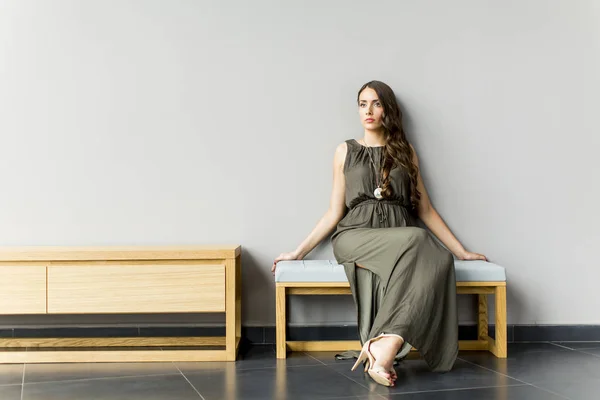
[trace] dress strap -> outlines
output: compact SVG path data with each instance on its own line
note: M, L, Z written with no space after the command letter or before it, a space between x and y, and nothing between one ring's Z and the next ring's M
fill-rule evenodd
M353 139L349 139L344 142L346 142L348 147L348 151L355 150L357 149L356 144L357 146L357 142Z
M347 153L345 158L344 167L344 173L354 158L354 154L356 153L358 149L356 147L357 143L352 139L349 139L344 141L347 145Z

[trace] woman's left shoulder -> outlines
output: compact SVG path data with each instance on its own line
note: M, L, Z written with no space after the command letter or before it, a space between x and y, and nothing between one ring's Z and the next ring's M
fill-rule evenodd
M419 162L418 158L417 153L414 147L410 142L409 145L412 151L412 155L413 161L417 166Z

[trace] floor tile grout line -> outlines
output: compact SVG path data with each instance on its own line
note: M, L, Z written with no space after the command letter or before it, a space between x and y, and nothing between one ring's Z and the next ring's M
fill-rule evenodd
M369 388L363 385L359 382L339 372L334 369L328 364L327 364L311 355L305 352L303 353L305 354L319 362L333 371L356 383L362 387L363 387L368 390L369 390L369 393L373 393L381 397L381 398L385 398L380 394L379 393L371 392ZM330 365L334 365L336 364L332 364Z
M483 369L500 375L517 381L528 385L532 385L529 383L513 377L491 369L464 359L460 357L458 357L458 359Z
M304 354L315 360L320 363L327 366L327 364L308 353L307 352L303 352L303 354Z
M385 398L380 394L375 392L371 392L369 388L366 386L344 374L330 367L330 365L326 364L320 360L317 359L313 356L305 352L303 353L305 354L319 362L330 369L334 372L340 375L364 388L368 390L370 394L375 394L381 397L381 398Z
M571 350L575 350L575 349L565 346L555 343L551 342L549 342L551 345L566 349Z
M166 376L175 376L179 373L175 371L171 373L156 374L142 375L134 375L114 376L91 378L71 379L61 380L48 381L32 382L28 383L28 385L36 385L52 383L72 382L89 381L103 380L112 379L116 379L139 378L153 377Z
M534 384L527 382L521 380L502 373L474 363L459 357L459 359L468 363L479 367L486 370L490 371L517 381L534 387L539 389L550 393L568 400L572 400L571 399L567 397L549 390L544 388L539 387Z
M586 351L580 350L574 350L576 351L580 353L581 353L593 356L594 357L600 358L600 355L594 354L595 353L590 353ZM591 349L585 349L588 350L593 350Z
M240 368L236 369L239 371L247 371L260 370L277 369L278 367L279 366L275 366L271 367L251 368ZM312 364L309 364L305 365L291 365L285 367L287 368L298 368L313 367L316 365Z
M236 371L254 371L265 370L276 369L279 367L277 366L270 366L272 367L268 367L246 368L237 368ZM287 368L299 368L312 367L317 366L314 364L308 364L304 365L289 365L285 367ZM204 371L196 371L198 372L191 371L187 371L187 373L192 374L196 374L201 373L206 370L202 370Z
M371 392L367 395L360 395L340 396L319 398L319 400L343 400L362 399L366 397L364 396L369 396L369 400L371 399L373 395L375 395L379 397L377 398L388 399L388 397L384 397L380 394L375 392Z
M593 353L590 353L584 350L594 350L598 348L586 348L578 349L572 348L555 343L550 342L552 345L563 348L580 353L582 353L590 355L597 357L600 357L600 355L597 355Z
M8 384L0 384L0 388L10 386L17 386L23 384L21 383L10 383Z
M23 366L22 376L21 389L21 395L20 399L23 400L24 394L24 385L25 375L26 363L24 363Z
M305 354L319 362L333 371L352 381L356 383L362 387L368 390L371 395L373 393L384 399L383 395L380 394L375 392L371 392L369 388L363 385L359 382L339 372L334 369L329 365L325 363L311 355L305 352L303 353ZM336 364L331 364L334 365Z
M572 400L572 399L568 397L552 391L548 389L543 388L533 384L528 384L531 386L546 392L550 393L567 400Z
M183 377L199 396L202 400L206 400L201 394L189 380L181 370L176 366L175 366L179 372Z
M434 392L443 392L454 391L469 390L488 389L497 388L512 387L516 387L533 386L526 383L522 383L523 384L499 385L488 386L472 387L455 388L443 389L425 390L415 391L411 391L396 393L389 394L393 396L397 395L418 394Z

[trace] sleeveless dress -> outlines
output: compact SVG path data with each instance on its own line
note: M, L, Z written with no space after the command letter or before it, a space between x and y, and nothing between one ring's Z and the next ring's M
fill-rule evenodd
M338 263L343 265L357 310L358 329L361 343L382 333L398 334L404 338L405 342L395 359L402 359L414 345L433 372L445 372L451 370L458 355L458 321L454 259L451 253L434 239L428 231L417 226L417 218L411 210L410 199L410 177L403 168L395 168L390 171L390 178L395 198L377 200L373 193L376 188L374 170L367 148L350 138L347 142L348 149L344 165L346 187L345 200L347 211L331 238L334 255ZM383 150L383 146L370 148L373 159L377 164ZM335 356L341 358L358 357L358 352L346 352Z

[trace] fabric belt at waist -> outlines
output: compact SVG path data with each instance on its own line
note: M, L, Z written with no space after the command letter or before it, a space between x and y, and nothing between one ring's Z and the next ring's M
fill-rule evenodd
M376 205L376 211L380 218L380 222L387 220L388 214L387 208L382 205L386 204L395 205L403 208L408 209L408 207L402 203L402 199L384 199L378 200L374 198L366 198L362 199L351 207L351 210L359 206L375 203Z

